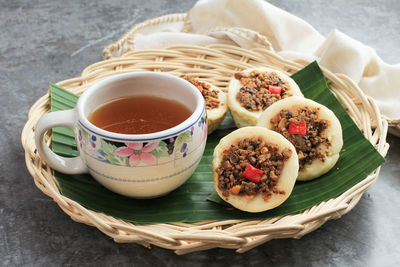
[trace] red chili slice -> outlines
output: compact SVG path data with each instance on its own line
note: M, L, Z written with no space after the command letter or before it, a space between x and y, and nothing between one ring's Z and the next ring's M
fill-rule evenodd
M249 163L246 167L244 173L243 171L243 176L249 180L255 183L256 183L260 182L261 176L264 172L264 171L257 168L256 168L250 164Z
M268 88L269 93L272 94L281 94L281 92L282 88L279 86L277 86L269 85Z
M302 122L290 122L289 125L288 130L289 134L307 135L307 126L305 121L300 121Z

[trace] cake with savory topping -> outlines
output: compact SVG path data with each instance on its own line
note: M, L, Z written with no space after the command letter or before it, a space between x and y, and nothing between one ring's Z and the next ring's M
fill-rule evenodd
M251 68L235 74L229 85L228 94L228 105L235 123L238 128L246 126L252 126L256 125L259 117L264 110L274 103L291 96L303 96L296 82L283 72L268 68Z
M299 161L299 175L297 180L304 181L316 178L329 171L336 163L339 158L339 153L343 145L342 132L340 122L332 111L326 107L312 100L299 97L291 97L275 103L265 110L260 117L257 125L268 128L281 134L293 144L298 155Z
M201 81L197 79L191 77L185 76L184 78L190 82L197 87L202 94L205 101L207 115L208 129L208 134L210 134L217 129L220 124L223 120L228 110L227 101L227 94L217 87L207 82Z
M214 188L221 198L235 207L241 210L251 212L259 212L271 209L283 203L290 195L294 186L298 172L298 158L294 146L280 134L262 127L256 127L243 127L232 132L220 140L214 151L214 156L212 164Z

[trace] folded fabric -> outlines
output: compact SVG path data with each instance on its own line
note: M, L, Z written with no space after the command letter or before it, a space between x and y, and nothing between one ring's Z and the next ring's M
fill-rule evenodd
M335 73L342 73L350 77L368 95L375 99L383 115L392 120L400 118L400 109L396 106L400 105L400 64L390 65L382 61L373 49L337 30L333 30L326 39L309 24L303 20L281 9L261 0L248 0L244 1L232 0L199 0L189 12L190 34L182 32L184 25L180 23L173 26L169 25L167 30L158 28L138 34L135 39L133 49L139 49L160 48L176 44L188 44L203 45L215 43L227 43L250 49L259 46L268 45L259 38L259 42L254 42L254 37L242 34L241 28L251 29L254 36L260 34L266 37L272 45L273 49L283 57L289 59L316 59L323 66Z

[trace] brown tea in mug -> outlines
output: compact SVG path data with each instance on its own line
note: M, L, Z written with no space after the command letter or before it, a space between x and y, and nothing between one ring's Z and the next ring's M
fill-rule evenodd
M92 124L107 131L123 134L147 134L162 131L173 127L183 122L191 115L191 111L184 105L177 101L160 97L147 95L140 95L116 99L104 104L100 106L91 113L88 118Z

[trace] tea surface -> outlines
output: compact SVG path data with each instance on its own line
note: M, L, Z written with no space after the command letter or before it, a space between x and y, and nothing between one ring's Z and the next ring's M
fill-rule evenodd
M185 120L191 115L191 111L185 106L177 101L160 97L147 95L137 95L139 96L134 96L116 99L104 104L100 106L91 113L88 118L91 123L98 127L111 132L126 134L147 134L162 131L173 127L179 124Z

